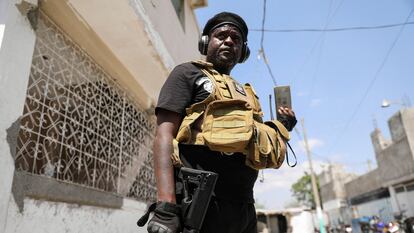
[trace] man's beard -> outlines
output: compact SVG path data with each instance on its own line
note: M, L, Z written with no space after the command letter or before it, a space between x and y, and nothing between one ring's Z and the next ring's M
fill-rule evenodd
M214 56L210 56L207 58L209 62L213 63L215 68L218 70L225 71L230 69L236 65L234 64L236 64L233 53L231 56L224 56L219 53L221 52L217 52Z

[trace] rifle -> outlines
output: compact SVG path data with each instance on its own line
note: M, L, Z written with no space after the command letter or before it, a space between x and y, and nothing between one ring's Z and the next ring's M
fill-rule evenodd
M201 229L204 218L207 211L212 194L218 177L218 174L212 172L193 169L184 167L180 169L179 177L182 179L184 188L184 197L182 201L182 209L184 226L183 233L198 233Z
M198 233L201 229L209 204L218 176L218 174L212 172L193 169L182 167L179 172L178 176L183 184L184 197L181 203L182 217L184 225L183 229L183 233ZM157 203L153 203L148 208L145 214L138 220L137 225L141 227L145 225L148 220L150 213L154 211Z

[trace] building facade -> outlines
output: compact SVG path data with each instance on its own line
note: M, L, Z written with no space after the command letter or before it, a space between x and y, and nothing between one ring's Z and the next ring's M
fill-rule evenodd
M378 167L374 170L355 179L345 185L347 195L355 217L359 217L376 215L387 221L392 220L396 214L404 214L408 217L414 216L414 131L414 108L403 108L391 117L388 122L391 138L390 140L385 139L379 129L375 129L371 136Z
M322 202L323 210L328 217L330 226L334 227L338 226L343 223L350 222L351 220L351 215L348 207L346 198L347 196L344 186L348 182L356 177L356 175L345 172L343 166L339 164L329 164L327 168L318 176L320 186L320 190Z
M371 137L378 167L362 175L358 176L345 172L342 166L337 164L331 164L318 176L320 185L322 203L324 212L328 215L330 224L334 227L341 223L345 223L350 224L352 219L376 215L386 222L394 219L396 215L403 214L407 217L414 217L414 124L414 108L403 108L392 116L388 122L390 131L391 139L385 139L380 130L376 129L371 133Z
M159 91L169 72L174 66L182 62L200 58L197 48L197 41L200 33L194 12L194 8L206 6L206 1L194 0L149 1L129 0L114 1L106 0L56 0L52 1L24 0L6 0L0 2L0 107L1 111L0 168L2 178L0 184L0 232L147 232L136 227L136 221L145 210L146 204L155 200L156 192L152 164L152 144L155 128L154 108Z

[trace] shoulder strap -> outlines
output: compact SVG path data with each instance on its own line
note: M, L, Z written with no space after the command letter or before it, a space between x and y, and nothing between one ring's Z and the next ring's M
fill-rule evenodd
M194 65L200 68L213 68L213 64L205 61L203 60L193 60L195 61L190 62Z
M261 123L263 116L264 115L260 105L259 98L256 93L254 89L249 83L245 83L244 86L244 87L246 91L249 96L249 98L252 103L255 113L256 114L258 119L262 119L260 121Z
M229 75L223 75L218 72L214 69L213 64L202 60L199 60L191 62L196 66L212 81L215 87L214 91L215 92L203 101L195 104L188 109L192 113L196 107L198 110L200 107L205 109L206 106L212 101L216 100L235 99L239 99L244 100L250 103L259 117L263 116L261 109L257 96L250 84L241 85Z
M186 109L187 116L195 112L199 112L200 113L204 111L209 103L213 101L218 99L222 99L221 93L218 90L219 85L217 83L213 75L211 75L209 71L213 71L219 73L213 69L213 64L202 60L197 60L190 62L199 68L213 83L214 87L214 91L206 98L203 101L196 103L193 104Z

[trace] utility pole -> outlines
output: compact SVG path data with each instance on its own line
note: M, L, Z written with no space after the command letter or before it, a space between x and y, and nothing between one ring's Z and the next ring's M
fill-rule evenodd
M319 191L318 191L316 179L312 163L311 154L308 142L307 137L306 131L304 123L304 119L302 117L301 122L303 132L305 147L305 148L309 162L309 164L311 176L312 189L316 207L317 215L319 222L320 233L326 233L324 225L323 215L322 213L321 204L319 196Z

